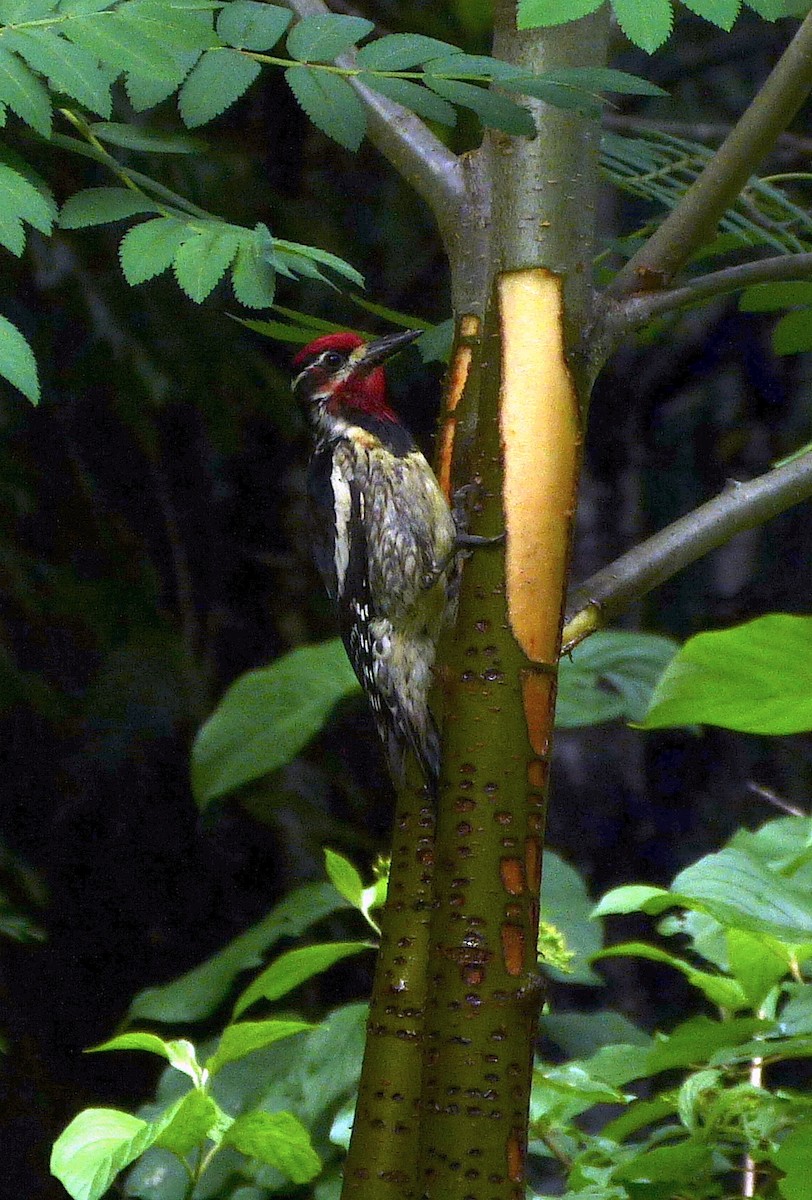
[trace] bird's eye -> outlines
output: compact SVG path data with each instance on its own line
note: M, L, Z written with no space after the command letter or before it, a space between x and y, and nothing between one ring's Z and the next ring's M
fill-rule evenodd
M324 356L323 361L325 365L332 367L336 367L342 364L343 360L342 355L334 351L328 351Z

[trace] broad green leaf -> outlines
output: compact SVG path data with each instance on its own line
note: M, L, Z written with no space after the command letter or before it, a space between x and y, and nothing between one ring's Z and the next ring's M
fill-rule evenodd
M637 0L611 0L612 8L622 30L630 40L648 53L652 53L667 40L671 32L673 21L673 12L671 0L647 0L642 4Z
M169 1061L170 1065L180 1072L187 1075L198 1085L202 1082L201 1069L197 1061L194 1044L184 1039L177 1039L166 1041L157 1035L147 1032L134 1031L117 1036L93 1048L90 1052L102 1052L118 1050L142 1050L162 1056Z
M222 41L232 46L257 52L268 51L274 47L288 27L292 18L290 10L253 0L232 0L220 12L217 21L217 31Z
M374 30L374 23L364 18L334 14L305 17L295 25L287 39L287 48L292 58L300 62L330 62L337 56L348 50Z
M53 12L58 0L0 0L0 24L12 25L22 21L28 21L37 20Z
M665 964L670 966L683 974L691 986L695 987L713 1004L721 1008L738 1011L748 1006L748 998L739 982L722 975L715 975L697 969L692 964L657 947L642 942L628 942L610 947L595 954L593 961L616 957L631 956Z
M326 869L328 877L336 889L348 902L353 907L360 910L364 891L363 882L360 875L352 863L340 854L326 847L324 851Z
M790 953L785 945L772 938L738 929L728 929L726 933L730 971L743 989L752 1008L757 1012L767 995L779 980L789 973Z
M78 20L66 21L62 27L66 37L105 64L123 71L172 80L176 78L178 67L176 59L163 40L152 35L141 25L128 21L117 12L112 12L97 20Z
M804 879L796 881L812 884L812 872L809 868L810 856L812 849L812 816L784 816L767 822L757 830L738 829L727 844L733 848L742 850L783 875L792 876L801 871Z
M44 234L50 234L56 214L53 202L49 196L45 195L27 179L11 167L0 163L0 192L5 210L27 222Z
M173 5L169 0L130 0L117 9L117 14L121 22L144 40L163 45L174 54L206 50L219 44L219 39L213 27L211 10Z
M778 1189L784 1200L808 1200L809 1183L812 1178L812 1120L795 1127L784 1137L777 1149L773 1150L770 1156L775 1166L784 1173L778 1184Z
M34 404L38 403L40 393L36 361L30 346L26 339L14 325L5 317L0 314L0 374L5 378Z
M234 1015L239 1016L252 1004L258 1000L263 999L273 1002L297 987L308 979L327 970L331 966L345 958L372 948L369 942L333 942L305 947L289 951L281 955L249 985L239 998L234 1009Z
M87 108L103 116L109 116L112 108L109 77L100 69L97 59L86 50L46 27L36 31L23 29L6 31L3 38L4 47L20 54L35 71L46 76L54 89L65 92Z
M585 884L579 873L554 852L545 850L543 860L542 919L553 924L566 940L567 949L575 955L567 971L562 971L548 965L543 969L554 978L572 983L593 985L602 983L602 979L590 968L588 960L600 950L603 940L600 925L591 918L593 903L589 897Z
M687 898L724 925L756 933L763 933L790 944L812 941L812 897L807 889L800 888L739 850L726 849L701 859L681 872L673 882L674 893Z
M179 285L194 302L200 303L208 296L221 279L235 257L240 239L238 230L212 221L209 227L182 242L175 255L173 266L176 279Z
M784 1036L795 1036L801 1034L812 1034L812 984L808 983L787 985L788 1000L780 1012L779 1021L779 1033Z
M236 1061L257 1050L299 1033L313 1030L315 1026L307 1022L287 1020L269 1020L256 1022L240 1022L227 1026L221 1037L216 1051L204 1064L210 1075L214 1075L227 1063Z
M561 661L555 723L562 728L575 728L620 718L639 721L644 715L656 683L667 665L678 651L678 645L670 639L656 635L607 630L598 632L575 649L572 654Z
M346 906L345 900L328 883L310 883L298 888L278 904L265 918L229 943L215 955L174 981L142 991L133 1000L128 1015L130 1020L138 1019L177 1024L203 1020L212 1014L223 1002L240 972L259 966L268 950L283 937L296 938L314 924Z
M673 905L675 901L667 889L646 885L627 885L610 890L594 908L592 916L596 917L615 914L624 914L639 911L656 914Z
M110 223L144 213L155 213L158 209L154 201L137 191L122 187L100 187L86 189L75 194L66 201L60 212L59 223L62 228L75 229Z
M779 321L772 332L772 347L775 353L780 355L800 353L812 349L812 307L801 310L795 310L785 314Z
M182 118L187 127L192 128L205 124L220 114L243 95L261 72L260 64L235 50L226 49L206 51L184 81L179 97L179 107Z
M732 28L739 14L741 6L741 0L682 0L683 4L693 12L727 31Z
M173 1116L156 1139L154 1144L182 1158L198 1146L202 1146L218 1119L218 1109L214 1100L198 1088L192 1088L175 1108Z
M305 1183L312 1179L321 1171L322 1163L312 1146L307 1128L292 1114L287 1112L275 1112L255 1111L239 1115L223 1136L223 1145L233 1146L242 1153L275 1168L295 1183Z
M357 56L358 65L370 70L394 71L407 69L439 57L462 53L457 47L443 41L417 34L390 34L368 43L359 49Z
M754 1017L741 1017L720 1021L715 1020L703 1015L691 1018L677 1026L670 1035L656 1035L653 1046L648 1051L645 1074L650 1075L677 1068L695 1067L708 1061L722 1049L748 1043L756 1034L767 1033L774 1029L774 1023Z
M346 79L303 66L295 66L285 70L285 78L297 101L311 121L323 132L349 150L356 151L362 142L366 129L366 118L363 105Z
M170 266L183 239L189 235L186 222L174 218L158 217L135 226L126 233L120 244L119 253L122 270L128 283L133 286L159 275Z
M251 237L242 238L232 272L232 283L235 296L240 303L251 308L263 308L272 306L275 292L275 271L268 258L268 246L270 239L266 232L258 228Z
M540 1028L545 1038L549 1039L569 1058L586 1058L604 1046L614 1043L626 1043L639 1046L649 1046L652 1040L650 1035L639 1028L623 1015L612 1010L599 1010L587 1012L543 1012L540 1018Z
M192 790L200 806L290 762L325 724L338 701L358 691L359 687L340 640L336 639L323 644L294 650L269 666L247 673L231 686L216 709L199 731L192 749Z
M689 1179L710 1171L713 1152L707 1141L689 1138L674 1145L660 1146L645 1150L615 1167L613 1171L613 1179L655 1183Z
M558 25L578 19L600 8L604 0L519 0L517 23L519 29L525 29Z
M812 306L812 281L797 280L755 284L745 289L740 297L739 306L740 310L746 312L771 312L798 305Z
M25 247L25 230L21 219L12 213L0 210L0 243L12 253L19 257L23 254Z
M456 122L456 113L453 106L425 87L410 80L381 76L362 74L360 80L376 91L413 112L422 118L450 126L454 126Z
M52 123L51 102L47 90L42 83L21 60L0 46L0 103L7 105L18 117L45 138L50 138Z
M536 132L535 124L529 111L500 94L468 83L425 75L426 84L440 96L454 104L469 108L477 114L485 125L502 130L510 135L533 137Z
M644 729L706 723L750 733L787 734L812 729L812 618L772 613L728 630L700 634L688 640L667 668L655 688L647 714L641 724Z
M140 75L136 72L128 72L125 81L125 86L129 100L136 112L140 112L157 105L169 97L181 86L200 57L200 52L176 55L176 69L173 76L166 78L149 75Z
M98 1200L107 1191L117 1174L137 1158L159 1136L156 1127L135 1116L112 1109L87 1109L76 1116L55 1142L50 1161L50 1170L60 1181L74 1200Z
M91 132L98 138L106 143L128 149L167 154L189 154L198 152L203 148L201 142L182 134L169 133L128 124L105 122L97 122L90 125Z

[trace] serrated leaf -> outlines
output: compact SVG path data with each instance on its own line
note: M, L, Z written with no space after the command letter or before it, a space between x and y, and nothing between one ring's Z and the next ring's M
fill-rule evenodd
M775 326L772 335L772 346L775 353L780 355L804 352L812 348L812 308L789 312L784 315Z
M13 214L6 211L0 211L0 243L12 253L19 257L23 254L25 247L25 230L21 219Z
M297 101L311 121L323 132L349 150L357 152L366 131L366 117L363 105L348 82L340 76L328 74L303 66L296 66L285 70L285 77Z
M193 301L200 303L207 297L221 279L233 260L239 244L239 231L213 223L211 227L196 233L178 247L174 260L174 272L179 285Z
M83 20L66 21L62 27L66 37L105 64L117 69L173 81L177 75L178 65L174 56L161 40L152 36L141 26L127 21L117 12L111 12L98 21Z
M553 26L576 20L600 8L604 0L519 0L516 26L520 29Z
M599 93L608 92L622 94L656 96L664 96L669 95L666 90L642 77L612 68L593 67L564 69L548 71L537 77L541 81L582 89L588 92Z
M410 80L401 79L362 73L358 79L376 91L406 108L426 120L433 120L445 125L452 126L456 125L456 112L453 106L428 89Z
M0 23L7 25L15 24L21 21L30 21L37 20L52 12L56 6L57 0L0 0Z
M295 25L288 36L286 45L291 57L300 62L331 62L338 55L348 50L374 30L374 23L363 18L336 14L326 14L304 18Z
M213 28L211 11L176 6L166 0L129 0L118 8L117 15L123 23L142 38L164 45L171 53L201 51L219 45L219 39Z
M137 1158L159 1136L156 1128L145 1121L130 1114L111 1109L89 1109L78 1114L57 1139L52 1150L50 1165L51 1171L75 1200L98 1200L108 1189L117 1174Z
M52 123L51 102L47 90L42 83L21 60L0 46L0 102L6 105L22 120L42 136L46 138L50 137Z
M673 25L673 11L671 0L645 0L644 5L637 0L611 0L612 9L624 34L636 45L651 54L668 39Z
M179 105L181 116L187 127L193 128L204 124L220 114L244 94L261 72L260 64L235 50L227 49L205 52L184 82L180 92Z
M138 214L151 213L158 211L155 203L141 193L128 188L118 187L101 187L86 189L70 197L63 206L60 213L59 223L62 228L75 229L115 222Z
M0 314L0 374L5 378L34 404L38 403L40 395L37 367L33 352L29 344L23 335L8 319Z
M30 67L46 77L55 90L65 92L91 111L109 117L112 107L109 78L100 68L95 57L86 50L46 27L35 32L23 29L6 31L3 41L5 48L20 54Z
M272 1002L287 994L315 975L320 974L336 963L348 957L372 948L367 942L332 942L291 950L281 955L249 985L237 1000L233 1014L238 1017L251 1005L262 998Z
M206 1070L213 1076L226 1064L240 1059L255 1051L302 1032L311 1031L317 1026L307 1022L288 1020L269 1020L254 1022L240 1022L227 1026L221 1037L216 1051L205 1063Z
M140 112L157 105L168 98L181 86L201 56L199 52L193 52L188 54L176 56L176 70L172 77L161 78L150 75L142 76L135 72L129 72L126 77L125 86L129 100L136 112Z
M221 10L217 20L217 31L222 41L233 46L263 53L273 48L289 26L293 14L289 10L254 0L233 0Z
M510 79L522 73L521 69L502 60L485 55L474 55L457 51L453 54L432 58L424 63L424 74L447 76L464 79L468 77L485 80L499 80Z
M275 291L275 271L268 259L267 235L254 230L253 236L244 238L240 243L232 272L232 283L235 297L239 302L247 307L258 309L270 307L273 302Z
M739 14L741 6L741 0L681 0L685 7L712 23L728 32L732 28Z
M417 34L390 34L368 43L359 49L357 56L358 65L371 70L393 71L407 69L442 56L461 54L461 50L453 45L437 39Z
M500 94L468 83L425 75L426 84L443 98L455 104L469 108L477 114L485 125L502 130L510 135L533 137L537 131L531 114L527 110Z
M322 1165L320 1158L313 1148L307 1128L292 1114L287 1112L275 1112L255 1111L239 1115L223 1136L223 1145L232 1146L242 1153L274 1168L297 1184L308 1182L321 1171Z
M301 271L301 266L296 264L302 260L311 261L325 266L341 276L363 287L364 283L364 278L357 270L344 260L333 254L318 247L305 245L280 239L276 239L274 243L274 251L276 255L285 254L289 256L289 261L294 264L294 270Z
M170 266L181 243L188 234L186 223L173 218L159 217L135 226L126 233L120 244L119 253L122 270L128 283L133 286L155 277L163 272Z
M53 203L17 171L6 165L0 163L0 193L5 211L26 221L44 234L50 234L55 217Z
M107 122L95 122L89 127L94 136L109 144L128 149L145 151L151 153L176 154L189 154L199 152L202 144L191 137L127 124Z

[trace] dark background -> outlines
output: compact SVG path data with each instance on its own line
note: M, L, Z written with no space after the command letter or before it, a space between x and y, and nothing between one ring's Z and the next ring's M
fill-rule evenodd
M304 428L288 397L288 348L258 339L226 317L239 309L224 285L200 308L186 299L170 277L130 290L116 264L121 227L31 239L22 263L5 255L2 310L31 337L42 372L44 401L36 410L0 383L0 750L4 764L0 835L0 890L46 934L41 944L1 940L0 1028L10 1050L0 1066L0 1161L13 1195L35 1200L65 1196L46 1171L51 1140L86 1104L134 1107L151 1091L156 1065L139 1055L82 1057L81 1050L113 1034L136 990L180 975L258 918L294 883L322 876L321 845L341 847L363 865L386 844L392 798L364 706L348 705L295 765L201 821L188 788L188 754L195 731L235 676L290 649L335 633L303 529ZM810 437L810 362L771 356L768 321L742 314L726 299L681 316L640 344L625 347L597 384L575 561L577 579L719 490L728 477L750 478ZM431 320L448 316L447 278L434 230L423 207L367 143L353 158L308 125L279 76L268 69L257 87L204 135L211 149L204 157L132 161L213 212L249 226L263 219L278 236L320 245L346 257L365 274L370 298ZM667 882L678 867L718 845L740 822L755 825L776 814L746 786L753 779L803 807L810 788L810 746L806 740L676 732L653 736L604 727L559 737L549 842L584 872L595 895L618 881ZM629 623L680 637L772 610L809 611L809 508L802 508L735 542L664 586ZM735 119L787 40L793 24L766 25L749 15L728 36L684 15L674 44L651 60L620 42L616 65L647 75L673 92L675 104L626 102L616 122L641 116L725 126ZM401 4L384 2L362 9L391 30L420 30L475 49L487 49L481 5ZM676 1013L680 994L653 969L625 963L602 999L650 1027ZM19 146L63 199L81 187L110 183L100 168L20 140ZM398 367L400 397L408 379L408 423L430 434L440 379L413 356ZM364 315L325 287L305 284L280 290L280 300L317 315L364 325ZM607 237L629 230L650 210L607 189L603 217ZM810 150L801 120L772 163L803 170ZM454 146L476 144L477 125L463 118ZM177 121L171 101L149 119L170 127ZM347 997L362 994L369 981L345 979ZM573 988L560 1005L591 1001Z

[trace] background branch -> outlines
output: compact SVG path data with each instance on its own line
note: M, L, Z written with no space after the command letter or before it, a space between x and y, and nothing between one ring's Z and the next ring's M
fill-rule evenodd
M563 652L568 652L593 632L606 625L640 599L689 564L726 542L736 534L759 525L812 496L812 455L811 451L746 483L730 481L721 494L642 543L590 578L573 592L570 599L562 639Z
M607 290L607 297L622 298L638 290L653 290L666 284L712 234L725 211L738 195L758 163L773 146L777 138L794 116L812 88L812 17L811 13L804 21L774 69L706 168L648 241L621 270Z

